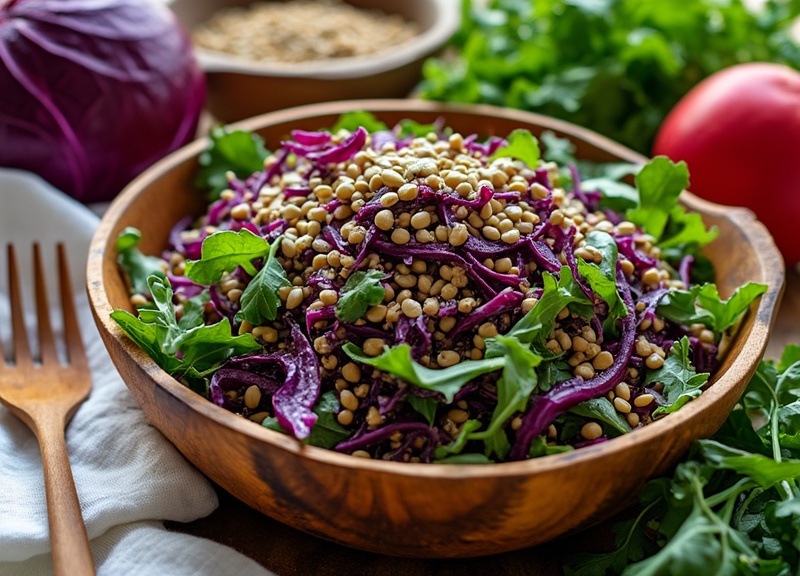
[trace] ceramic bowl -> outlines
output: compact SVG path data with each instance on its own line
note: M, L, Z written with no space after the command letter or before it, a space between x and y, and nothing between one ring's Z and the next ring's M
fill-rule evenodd
M270 111L312 103L359 98L405 98L417 85L424 60L443 46L458 28L460 17L459 1L455 0L346 0L348 4L365 9L376 9L388 14L398 14L419 26L420 34L410 41L374 55L294 64L271 62L252 62L226 54L200 48L196 51L200 63L207 76L208 92L207 108L216 119L227 123ZM174 0L170 5L181 22L190 30L208 19L219 9L248 5L254 0ZM365 41L381 41L370 37L365 32Z
M681 202L719 230L719 237L705 251L717 269L717 282L723 297L748 280L768 284L769 290L752 306L708 390L674 414L608 442L534 460L490 465L449 466L373 461L306 446L227 411L197 395L162 371L145 353L130 341L108 315L116 308L130 308L126 288L116 262L115 238L124 227L135 226L143 232L143 251L156 254L166 247L169 230L180 218L203 211L203 195L191 186L198 158L208 142L202 139L171 155L145 172L116 199L105 215L93 241L88 262L88 290L100 332L124 380L153 423L197 467L220 486L254 508L300 530L342 544L379 553L419 557L462 557L499 553L538 544L599 521L634 503L646 480L669 470L686 452L693 440L713 435L731 411L763 354L784 283L783 261L764 227L748 210L716 206L684 192ZM267 114L238 124L237 128L256 131L273 147L293 129L313 130L332 125L342 112L368 109L390 126L406 117L427 123L443 117L448 125L464 134L505 135L521 127L538 134L547 129L576 143L578 158L605 161L645 162L645 158L598 135L563 122L528 113L488 107L449 106L409 100L345 102L311 106Z

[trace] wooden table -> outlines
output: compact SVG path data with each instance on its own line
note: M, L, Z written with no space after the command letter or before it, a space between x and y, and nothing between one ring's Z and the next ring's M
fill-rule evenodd
M353 576L364 575L397 576L467 576L488 574L502 576L560 576L563 562L578 551L595 551L608 546L613 540L610 530L614 520L548 544L519 551L494 556L460 560L421 560L389 557L350 549L321 540L288 527L248 507L218 488L220 503L219 509L207 517L188 524L166 523L169 529L184 532L211 539L236 549L280 576ZM793 270L788 272L786 288L766 354L767 358L778 358L787 343L800 343L800 274Z

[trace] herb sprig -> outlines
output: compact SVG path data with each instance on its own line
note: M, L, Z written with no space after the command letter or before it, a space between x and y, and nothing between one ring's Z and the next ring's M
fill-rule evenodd
M666 576L674 574L732 574L785 575L796 574L800 563L800 441L800 346L791 345L786 348L780 361L762 361L737 407L712 439L697 441L685 462L680 463L671 478L661 478L650 483L641 496L638 516L615 525L616 549L605 554L577 556L566 569L567 576L595 576L609 574L629 576Z

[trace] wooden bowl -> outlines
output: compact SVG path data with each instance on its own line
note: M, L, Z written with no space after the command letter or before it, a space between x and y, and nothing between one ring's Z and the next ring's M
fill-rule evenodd
M121 375L153 423L208 477L249 505L289 525L334 542L383 554L419 557L464 557L498 553L538 544L599 521L632 504L647 479L664 473L684 455L694 440L712 435L730 413L762 356L784 284L783 262L764 226L747 210L713 205L684 192L682 203L719 228L719 238L705 251L717 268L719 290L724 297L749 280L768 284L769 290L753 305L709 389L678 412L634 432L597 445L529 461L487 465L444 466L367 460L300 444L210 403L170 377L127 337L109 316L114 308L130 308L125 285L116 264L115 238L128 225L143 231L143 251L157 254L166 246L169 229L186 214L200 214L204 201L191 184L198 156L208 143L202 139L167 157L140 176L110 205L92 242L88 265L88 291L100 332ZM367 109L390 125L408 117L428 123L443 115L448 125L465 134L506 135L516 128L526 128L537 134L546 129L573 140L580 158L604 161L645 162L645 158L598 135L563 122L528 113L481 106L451 106L408 100L341 102L270 113L238 124L237 128L256 131L273 147L293 129L312 130L331 125L342 112Z
M272 62L253 62L218 52L196 48L198 59L207 76L208 108L214 117L224 122L232 122L274 110L313 103L360 98L404 98L411 92L419 81L424 60L442 47L457 30L460 20L459 2L454 0L345 0L349 5L370 10L376 9L388 14L398 14L419 26L420 34L410 41L373 56L291 64ZM173 0L170 6L184 25L191 30L221 9L247 5L255 0ZM365 41L380 42L380 38L370 38L365 33Z

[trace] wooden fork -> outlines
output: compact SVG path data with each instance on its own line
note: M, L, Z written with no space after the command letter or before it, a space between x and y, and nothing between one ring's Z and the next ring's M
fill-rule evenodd
M57 576L95 575L93 560L70 465L65 439L65 428L78 407L90 394L91 378L76 316L65 250L63 244L58 245L58 264L60 280L60 292L67 360L66 364L60 363L50 321L42 259L38 244L34 245L34 272L40 362L33 359L27 337L14 246L8 244L9 293L12 321L14 361L12 366L3 361L0 347L0 400L33 431L39 443L43 463L48 516L54 571Z

